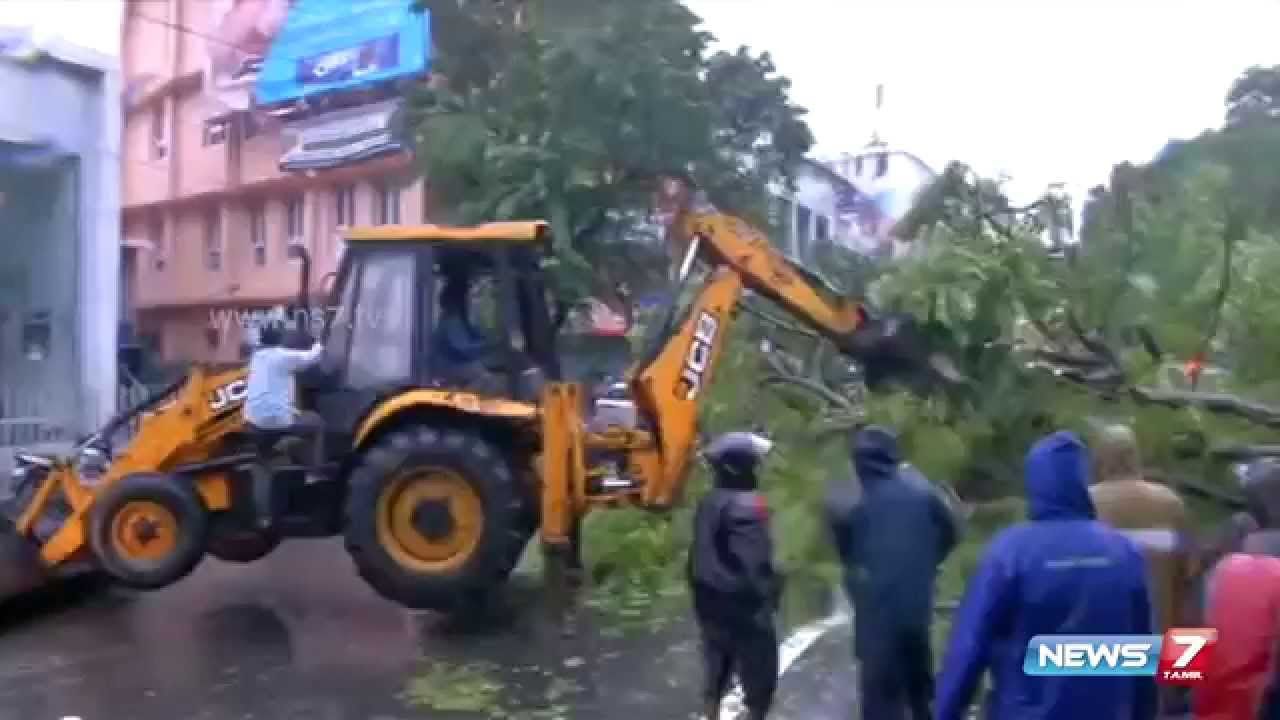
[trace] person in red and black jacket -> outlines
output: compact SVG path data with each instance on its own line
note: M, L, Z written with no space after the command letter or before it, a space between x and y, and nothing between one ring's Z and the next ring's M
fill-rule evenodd
M1245 536L1241 545L1219 560L1208 576L1205 624L1216 629L1218 636L1213 658L1213 679L1193 694L1193 717L1197 720L1255 720L1276 718L1280 708L1277 702L1277 671L1280 667L1280 464L1273 460L1262 460L1251 465L1244 479L1244 491L1249 515L1258 527Z

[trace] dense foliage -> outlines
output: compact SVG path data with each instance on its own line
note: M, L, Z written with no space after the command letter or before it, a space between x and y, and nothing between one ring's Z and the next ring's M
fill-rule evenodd
M779 445L766 473L781 558L795 586L824 587L836 576L816 509L828 480L851 473L841 435L821 433L858 415L899 429L912 462L969 501L994 504L976 514L970 527L980 536L1019 515L1020 473L1022 455L1035 437L1057 427L1087 432L1101 420L1134 423L1152 469L1171 477L1231 489L1222 466L1175 450L1175 440L1193 430L1218 442L1266 437L1257 427L1190 408L1156 406L1123 393L1108 398L1026 366L1036 350L1078 351L1090 341L1115 349L1128 381L1150 387L1187 387L1181 363L1200 357L1212 367L1200 386L1280 402L1274 358L1280 357L1280 170L1280 68L1252 68L1228 92L1224 128L1171 146L1146 166L1120 165L1087 200L1077 243L1061 244L1071 211L1053 196L1028 208L1012 208L999 187L954 164L908 219L916 252L874 270L829 248L818 269L849 291L887 309L907 310L946 332L944 346L971 381L969 388L923 395L903 390L866 396L817 339L751 315L738 323L705 408L704 426L710 433L765 422ZM422 0L433 11L437 81L411 98L411 117L433 196L460 222L547 216L557 237L558 293L569 304L589 294L626 302L626 289L661 287L668 279L670 262L651 203L665 177L690 177L722 208L766 224L764 197L810 148L813 139L766 54L711 52L694 16L675 0ZM588 551L604 597L632 612L679 586L689 520L687 507L666 517L617 511L590 519ZM973 544L958 555L947 575L958 583L977 554ZM707 482L700 469L689 487L694 494Z
M1061 249L1046 242L1043 207L1021 213L1005 204L997 186L972 180L962 166L948 170L951 186L918 219L918 251L885 267L872 279L861 266L852 276L833 261L823 269L888 309L905 309L947 327L956 361L981 391L921 395L900 391L858 397L864 417L899 428L911 460L935 480L955 487L967 500L985 503L970 524L972 542L961 548L944 573L944 595L958 592L986 534L1018 517L1021 505L995 500L1019 496L1021 456L1037 435L1064 426L1087 434L1101 421L1128 421L1138 430L1152 474L1232 493L1234 489L1224 464L1177 449L1186 433L1199 433L1215 444L1264 440L1269 433L1256 425L1193 408L1156 406L1121 393L1110 398L1025 366L1032 349L1080 350L1080 331L1116 350L1129 381L1152 388L1190 388L1182 363L1199 355L1211 369L1198 380L1199 387L1258 401L1280 402L1274 358L1280 357L1280 287L1273 281L1280 264L1275 184L1280 181L1279 121L1230 126L1174 146L1147 166L1117 165L1108 186L1095 189L1086 206L1079 242ZM707 409L706 421L711 431L747 425L763 417L781 442L767 479L775 508L781 557L793 576L816 585L832 577L831 559L815 512L827 480L851 472L838 435L815 440L815 431L834 405L817 394L761 390L762 379L777 367L759 359L758 337L769 334L801 359L809 356L814 342L767 323L750 322L740 329ZM652 535L650 545L666 548L647 557L677 568L684 536L678 533ZM1187 495L1204 521L1212 522L1223 513L1220 505ZM627 538L626 518L609 522L608 538ZM675 517L668 526L683 532L687 518ZM1143 345L1143 329L1158 347ZM614 540L603 539L605 555Z
M763 221L767 185L789 181L791 169L814 143L802 111L788 100L789 81L777 75L768 54L709 52L710 36L698 29L699 19L676 0L422 0L431 12L436 49L433 86L411 96L411 121L417 132L419 153L434 197L460 222L538 217L550 219L556 239L560 298L569 303L590 294L627 305L627 297L664 278L667 265L661 225L654 222L653 201L664 178L691 176L713 201Z

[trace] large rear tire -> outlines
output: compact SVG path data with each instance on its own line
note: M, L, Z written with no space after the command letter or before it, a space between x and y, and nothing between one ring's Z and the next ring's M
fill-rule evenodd
M513 476L508 459L481 437L459 431L418 427L389 434L368 450L350 478L346 512L345 544L362 577L382 596L410 608L454 612L481 604L489 593L502 585L518 561L530 536L525 499Z
M123 477L96 498L89 517L89 545L104 569L124 586L146 590L162 588L178 581L190 573L204 556L209 527L209 513L202 499L191 484L175 477L157 473L141 473Z

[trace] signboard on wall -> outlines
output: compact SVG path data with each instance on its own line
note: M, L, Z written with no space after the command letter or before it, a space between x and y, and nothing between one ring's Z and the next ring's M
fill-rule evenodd
M213 31L206 41L205 92L220 105L221 114L251 109L253 101L253 91L265 58L291 11L295 0L210 0L210 11L213 22Z
M322 93L356 89L398 78L418 76L426 72L429 64L429 13L414 11L413 0L293 0L262 62L254 92L257 104L267 106L291 102Z
M392 100L327 113L285 126L283 131L287 148L278 165L282 171L299 171L328 169L368 160L405 149L399 113L402 101Z

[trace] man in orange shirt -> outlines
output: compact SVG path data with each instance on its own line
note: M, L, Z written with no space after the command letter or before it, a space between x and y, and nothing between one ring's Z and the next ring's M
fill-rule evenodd
M1157 632L1162 633L1169 628L1192 623L1192 592L1195 564L1188 512L1182 499L1170 487L1147 480L1144 475L1137 441L1132 429L1123 425L1114 425L1103 430L1095 440L1096 482L1089 491L1100 520L1120 531L1141 549L1146 561ZM1160 705L1165 712L1186 704L1176 689L1161 691Z

